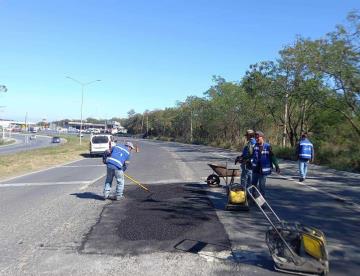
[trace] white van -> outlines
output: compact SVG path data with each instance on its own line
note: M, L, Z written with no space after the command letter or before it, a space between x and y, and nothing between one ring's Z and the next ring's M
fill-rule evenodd
M112 135L100 134L98 135L91 135L90 140L89 148L90 156L97 155L101 155L107 150L111 149L111 147L115 146L114 138Z

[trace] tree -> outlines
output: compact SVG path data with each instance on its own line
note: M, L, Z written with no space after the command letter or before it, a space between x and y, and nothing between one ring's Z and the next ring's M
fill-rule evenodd
M321 104L325 107L331 109L345 117L350 124L357 135L360 136L360 41L360 17L357 13L353 12L348 15L349 26L338 25L335 32L328 33L325 38L314 41L304 46L308 54L305 58L305 62L313 71L321 76L324 85L333 92L326 98L321 99Z

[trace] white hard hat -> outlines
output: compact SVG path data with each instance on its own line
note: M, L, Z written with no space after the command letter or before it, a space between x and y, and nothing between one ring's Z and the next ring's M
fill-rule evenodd
M126 146L132 148L130 149L135 149L134 145L130 142L126 142L125 145Z

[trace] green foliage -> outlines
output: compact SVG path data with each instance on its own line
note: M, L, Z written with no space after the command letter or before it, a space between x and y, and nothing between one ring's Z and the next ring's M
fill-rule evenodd
M350 13L348 17L349 26L337 26L334 31L317 40L298 38L291 44L281 49L279 58L275 61L262 61L251 65L243 78L238 82L230 82L219 76L212 77L214 84L204 93L204 97L189 96L184 102L179 102L175 107L162 110L147 111L142 114L137 113L133 110L129 111L127 119L122 122L131 134L142 134L146 133L152 137L160 137L161 139L212 145L240 150L244 143L243 136L246 129L263 130L280 158L294 159L294 150L303 131L309 132L316 149L316 162L343 169L360 171L360 150L352 137L360 138L360 16L356 13ZM285 136L285 141L283 141L283 131Z
M274 145L272 146L273 150L273 151L276 156L276 157L289 160L296 160L295 152L295 148L293 147L281 147Z

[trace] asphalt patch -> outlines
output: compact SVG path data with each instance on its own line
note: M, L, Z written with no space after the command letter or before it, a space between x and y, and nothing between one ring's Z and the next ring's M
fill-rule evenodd
M125 199L119 201L111 201L104 208L98 221L84 238L80 251L81 253L96 254L125 255L135 255L156 252L169 252L184 251L184 247L178 248L183 241L190 240L198 246L213 245L211 250L218 251L230 248L230 243L223 226L219 221L214 209L205 192L198 183L149 185L152 194L148 194L134 186L126 186ZM190 246L189 252L199 251Z

